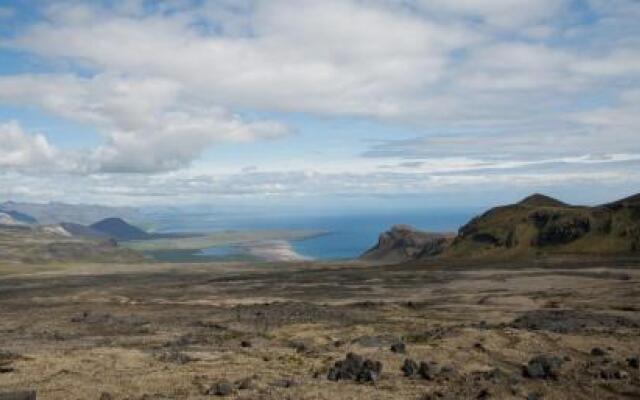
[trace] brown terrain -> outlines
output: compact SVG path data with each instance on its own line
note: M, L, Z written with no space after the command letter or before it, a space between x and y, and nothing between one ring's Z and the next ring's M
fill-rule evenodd
M637 359L640 347L640 259L577 259L565 258L527 263L473 264L435 261L395 266L370 266L366 263L212 264L117 264L16 265L2 267L0 281L0 391L37 390L38 399L205 399L223 395L232 399L594 399L640 398L640 372Z

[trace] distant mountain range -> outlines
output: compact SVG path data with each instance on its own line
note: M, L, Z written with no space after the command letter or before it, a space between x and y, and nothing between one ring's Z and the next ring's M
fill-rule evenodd
M0 224L0 258L4 264L27 263L72 262L100 262L119 263L140 262L145 260L144 256L138 252L118 246L117 241L106 238L91 238L72 235L59 225L26 225L22 224L16 225Z
M138 220L142 219L142 214L138 209L123 207L114 207L79 204L69 204L53 202L45 203L21 203L10 201L0 204L0 226L30 226L50 232L56 232L61 235L87 239L112 239L119 241L180 238L194 236L199 236L199 234L179 233L150 233L126 221L131 219Z
M85 225L73 223L62 223L57 225L73 236L98 239L113 239L119 241L150 240L155 239L171 239L203 236L199 233L150 233L118 217L110 217L101 220L90 225Z
M375 259L387 262L404 261L436 257L475 258L513 258L555 254L602 255L640 253L640 194L610 203L592 207L570 205L542 194L534 194L515 204L493 208L476 217L460 228L458 234L453 236L429 234L408 228L400 229L396 228L382 234L377 245L363 255L363 259Z
M151 239L153 235L125 221L121 216L139 216L138 209L78 204L69 204L53 202L47 203L20 203L9 201L0 205L0 225L38 225L46 228L50 231L65 232L70 236L97 239L114 239L119 241Z
M4 214L8 215L11 219L17 223L28 224L34 224L38 223L37 219L31 216L21 212L13 210L1 210L2 214Z
M27 203L8 201L0 204L0 213L4 213L9 215L16 221L29 224L44 224L73 223L87 225L102 219L112 217L117 217L132 221L140 220L140 213L138 209L129 207L111 207L98 205L76 204L69 204L57 202L41 203Z

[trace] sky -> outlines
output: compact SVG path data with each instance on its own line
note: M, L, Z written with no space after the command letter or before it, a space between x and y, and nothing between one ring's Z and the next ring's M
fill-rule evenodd
M129 205L254 204L258 206L379 209L482 205L516 200L532 192L543 192L576 203L593 204L640 192L640 0L287 0L62 1L0 0L0 199Z

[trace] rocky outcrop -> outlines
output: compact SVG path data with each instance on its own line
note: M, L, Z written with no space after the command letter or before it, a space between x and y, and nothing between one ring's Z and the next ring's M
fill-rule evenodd
M337 361L333 367L329 369L327 379L332 381L347 380L354 380L361 383L370 382L375 382L379 377L382 371L382 363L378 361L374 361L353 353L349 353L344 360Z
M407 261L423 257L434 256L443 252L449 242L451 235L424 232L406 225L397 225L380 235L377 244L362 255L362 259L390 262L398 262Z

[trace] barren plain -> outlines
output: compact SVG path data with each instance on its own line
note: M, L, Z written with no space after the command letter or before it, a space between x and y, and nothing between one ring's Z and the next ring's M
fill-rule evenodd
M584 260L558 259L541 262L471 265L436 262L374 267L362 262L330 263L98 264L9 265L0 270L0 391L37 390L38 399L52 400L87 399L204 399L218 396L235 399L595 399L640 398L640 372L637 364L640 351L640 261L632 259Z

